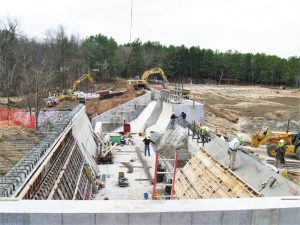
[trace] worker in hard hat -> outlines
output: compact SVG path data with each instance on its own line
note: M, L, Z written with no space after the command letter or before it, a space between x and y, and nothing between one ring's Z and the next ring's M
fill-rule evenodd
M281 140L279 140L275 149L276 153L275 167L276 166L278 168L282 168L285 163L285 159L284 159L286 148L285 142L282 138Z
M199 133L201 138L202 144L202 148L204 145L204 144L209 142L210 135L209 132L209 128L206 126L201 126L199 130Z
M176 116L174 112L173 112L170 118L170 129L174 130L175 129L175 125L176 119L179 117Z
M239 134L238 134L236 138L235 138L230 142L229 143L229 147L228 151L229 157L229 167L231 170L235 170L234 165L235 164L237 151L239 150L241 144L244 140L243 136Z
M153 142L150 138L150 136L147 136L143 141L145 145L144 148L144 154L146 157L148 151L148 156L150 156L150 143L156 144L154 143L156 142Z

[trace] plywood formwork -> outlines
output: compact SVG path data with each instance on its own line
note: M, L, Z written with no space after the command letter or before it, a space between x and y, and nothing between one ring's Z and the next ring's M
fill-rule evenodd
M212 157L208 152L201 148L200 149L179 172L176 179L175 186L176 197L179 199L196 199L203 198L207 199L212 198L229 198L252 197L259 197L262 195L255 190L229 170Z

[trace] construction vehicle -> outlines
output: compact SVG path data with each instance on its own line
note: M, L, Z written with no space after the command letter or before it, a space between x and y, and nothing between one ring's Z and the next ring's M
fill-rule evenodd
M58 103L55 97L53 96L49 96L46 101L47 108L48 107L53 107L57 105Z
M87 80L91 82L92 83L96 83L90 74L84 74L76 80L74 81L71 89L63 89L63 94L57 97L61 101L66 100L70 100L70 101L78 99L74 94L75 93L77 89L79 84L84 81Z
M268 143L267 146L267 154L272 157L275 157L276 153L276 149L278 141L282 139L284 140L287 148L286 149L286 155L291 155L296 156L297 159L300 160L300 130L298 133L286 132L276 132L270 131L269 127L267 127L262 131L260 131L253 134L251 138L251 146L253 147L257 147L266 143Z
M133 84L134 85L134 89L139 89L143 88L145 89L149 89L148 82L149 75L150 76L155 74L159 74L163 80L163 85L165 89L165 83L168 83L167 77L166 76L161 68L152 68L154 69L147 70L144 72L141 78L141 80L137 75L134 80L130 80Z

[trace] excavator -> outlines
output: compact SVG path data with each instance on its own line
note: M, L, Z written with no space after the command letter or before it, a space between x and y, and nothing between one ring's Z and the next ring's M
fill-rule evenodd
M268 143L267 148L267 152L269 156L274 157L275 157L276 153L275 149L276 149L277 142L282 139L284 140L287 148L286 149L286 155L291 155L295 156L299 161L300 159L300 131L297 132L299 133L285 132L278 132L270 131L269 126L266 126L263 131L259 131L253 134L252 133L251 142L251 146L253 147L257 147L266 143Z
M147 70L144 72L140 80L139 77L136 77L136 79L132 81L134 85L134 89L139 89L143 88L145 89L149 89L148 83L148 79L150 75L158 74L162 77L163 81L163 87L166 88L165 83L169 83L168 82L167 78L165 74L161 68L152 68L154 69Z
M75 100L78 98L73 94L76 92L78 85L82 82L86 80L90 81L91 83L95 83L95 81L91 75L89 74L84 74L76 80L74 81L71 89L63 89L63 94L59 96L58 95L58 100L62 101L65 100Z

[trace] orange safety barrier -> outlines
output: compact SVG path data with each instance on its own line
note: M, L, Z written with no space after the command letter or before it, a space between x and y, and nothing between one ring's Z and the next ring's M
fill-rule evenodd
M17 109L10 109L0 108L0 126L1 126L17 125L34 129L35 127L35 116L32 112L31 114Z

